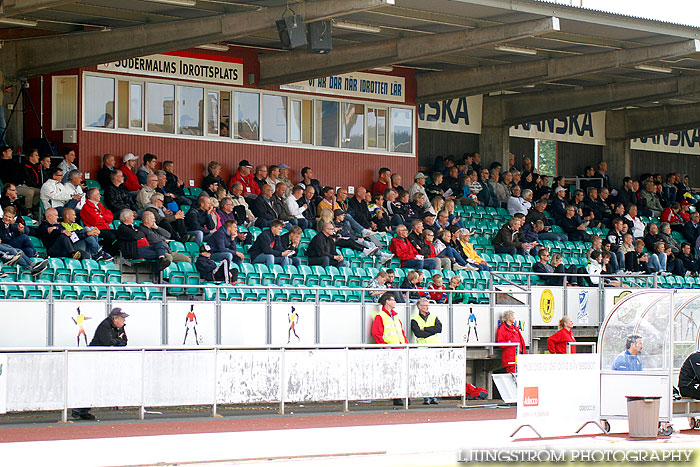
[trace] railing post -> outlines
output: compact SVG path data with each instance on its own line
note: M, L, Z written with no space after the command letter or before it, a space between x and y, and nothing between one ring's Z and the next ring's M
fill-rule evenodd
M350 369L349 362L349 347L345 347L345 377L346 375L345 382L345 393L344 412L349 412L349 398L350 376L349 367Z
M408 410L409 405L410 401L410 362L409 347L409 343L405 344L406 362L405 368L406 370L406 394L404 402L404 410Z
M141 372L141 403L139 411L139 419L144 421L145 415L145 349L142 349L141 352L142 357L141 358L142 371Z
M285 411L285 405L286 387L285 380L286 382L285 373L285 350L286 350L283 346L281 349L280 372L280 404L279 408L278 413L284 415Z
M221 302L220 295L221 286L216 286L215 291L216 291L215 302L216 336L215 341L216 345L221 345L222 339L222 306Z
M362 328L361 333L361 344L367 344L366 329L367 331L367 315L366 317L367 310L367 306L365 298L366 289L361 291L361 324Z
M68 354L68 350L64 350L64 379L63 383L64 389L64 406L62 412L62 422L67 422L68 415Z
M449 342L450 344L454 343L454 316L453 291L448 289L448 312L449 334Z
M463 374L462 385L463 390L462 393L461 402L463 407L466 406L466 386L467 382L466 377L466 371L468 363L467 359L468 355L467 350L468 348L465 342L464 348L463 346L465 362L462 374Z
M271 324L272 324L271 296L269 286L264 290L266 290L266 344L269 345L271 344L272 336Z
M315 345L320 343L320 302L318 301L314 305L315 319L314 341Z
M160 284L158 286L162 287L161 314L161 345L168 345L168 314L167 291L167 287Z
M217 399L218 377L217 368L218 352L218 348L214 348L214 379L213 392L212 417L217 417Z
M54 308L53 287L49 285L49 291L47 299L47 336L46 341L48 346L50 347L54 345Z

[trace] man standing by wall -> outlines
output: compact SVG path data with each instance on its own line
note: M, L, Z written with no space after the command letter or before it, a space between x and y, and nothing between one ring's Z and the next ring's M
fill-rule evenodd
M97 326L93 339L88 346L119 347L126 346L128 339L125 330L125 320L129 315L117 307L113 309L108 316ZM74 419L91 420L95 420L95 416L91 414L89 408L79 408L77 409L72 409L71 414Z
M442 331L442 325L436 315L429 312L429 302L427 298L423 297L417 301L418 314L412 317L411 322L411 330L416 338L416 342L420 344L425 343L431 344L442 342L439 335ZM437 405L439 401L434 397L426 397L424 400L424 405L428 405L432 404Z
M372 336L377 344L404 344L408 342L400 319L397 312L393 310L396 306L396 298L392 292L385 292L378 300L382 307L378 314L374 318L372 329ZM396 406L403 405L403 399L394 399L392 403Z

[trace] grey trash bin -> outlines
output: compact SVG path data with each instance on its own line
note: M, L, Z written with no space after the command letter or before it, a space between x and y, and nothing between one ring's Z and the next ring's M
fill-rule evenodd
M626 396L627 402L629 429L629 436L632 438L657 438L659 418L660 396L650 396L646 397L638 396Z

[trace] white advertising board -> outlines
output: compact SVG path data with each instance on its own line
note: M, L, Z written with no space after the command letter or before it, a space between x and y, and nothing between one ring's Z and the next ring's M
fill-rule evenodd
M126 320L125 327L129 346L154 346L161 345L161 302L116 301L112 303L112 309L116 308L120 308L130 316Z
M669 408L669 381L668 374L644 374L636 372L624 372L618 371L600 375L600 418L611 417L624 417L628 416L626 396L639 397L661 397L659 413L660 417L668 418Z
M266 345L267 341L266 324L266 312L264 303L240 303L224 302L221 306L221 345L242 345L259 346Z
M319 343L332 345L357 344L362 342L362 309L360 303L332 303L323 302L320 304L319 331Z
M481 134L482 118L482 111L483 95L475 95L477 96L462 97L424 104L417 105L418 125L419 128L437 130L477 134Z
M302 344L313 345L315 341L316 318L315 307L314 303L275 303L271 305L271 344L276 345L297 345Z
M631 150L639 150L660 152L682 154L700 154L700 129L692 129L648 137L636 138L631 140L630 144Z
M6 413L7 409L7 369L8 371L7 362L7 355L0 355L0 414Z
M516 125L510 128L509 133L510 137L518 137L534 139L540 139L602 146L606 145L605 132L605 111L588 113Z
M214 303L198 301L200 302L168 302L168 344L177 346L184 345L205 345L207 346L216 344L216 307Z
M572 319L575 326L596 326L599 324L600 308L600 297L598 288L571 287L567 289L566 293L567 301L567 309L566 314Z
M54 346L61 347L87 347L94 336L97 326L104 320L107 315L106 306L104 302L100 301L85 301L61 300L54 303Z
M347 74L333 75L279 86L281 90L298 91L329 95L336 97L355 97L365 99L373 99L397 102L405 102L406 96L405 78L401 77L369 73L356 72Z
M556 326L563 315L563 287L534 286L532 289L532 322L533 326Z
M491 342L490 331L489 306L485 305L467 305L461 304L459 305L454 305L454 314L453 318L454 332L454 343L459 344L468 343Z
M600 362L597 354L528 354L518 357L517 392L517 425L530 424L543 436L559 436L573 433L587 421L598 421L600 410Z
M4 300L0 302L0 320L3 324L0 328L0 347L43 347L47 345L47 301L22 300L20 301Z
M154 77L162 77L174 79L181 79L233 85L243 85L243 60L239 58L219 56L204 54L178 51L141 57L129 58L113 62L98 65L97 70L104 71L133 74Z

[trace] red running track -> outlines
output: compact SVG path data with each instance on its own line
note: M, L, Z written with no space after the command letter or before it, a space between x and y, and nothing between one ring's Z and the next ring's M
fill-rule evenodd
M515 419L516 415L516 408L504 409L463 409L427 411L395 411L379 413L303 416L281 416L265 418L251 418L239 419L213 418L209 420L123 423L115 424L104 424L89 422L79 422L56 425L18 428L0 428L0 443L81 439L87 439L166 435L296 429L405 424L467 421Z

